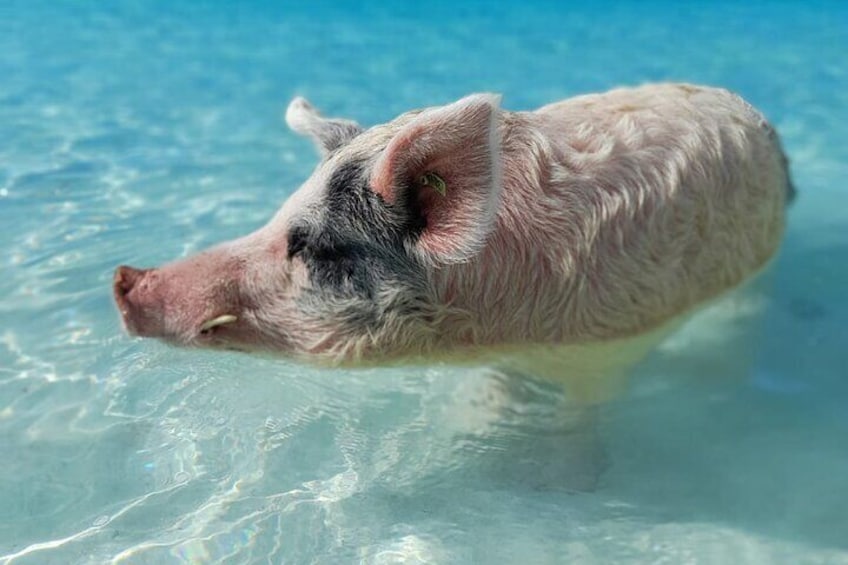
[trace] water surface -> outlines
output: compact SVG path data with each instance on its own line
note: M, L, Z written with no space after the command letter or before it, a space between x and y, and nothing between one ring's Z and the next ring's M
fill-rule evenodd
M558 2L411 3L389 9L376 0L356 3L196 2L78 2L6 0L0 8L0 444L0 563L581 563L848 563L848 64L848 9L843 2L645 3L568 6ZM508 109L529 109L570 95L655 80L681 80L725 86L739 92L766 113L783 135L799 191L782 253L769 276L751 292L703 314L637 369L624 396L599 411L599 448L572 430L562 394L549 383L503 377L486 370L437 366L356 372L315 370L280 361L232 354L184 351L122 335L110 298L111 270L118 264L154 265L253 230L306 178L317 160L310 143L286 131L279 118L292 95L305 95L326 112L376 124L410 108L445 103L474 91L501 91ZM608 465L593 490L575 493L571 487L601 457Z

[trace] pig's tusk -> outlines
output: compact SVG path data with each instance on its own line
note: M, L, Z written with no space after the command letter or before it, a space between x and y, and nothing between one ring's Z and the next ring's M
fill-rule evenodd
M200 331L207 331L215 327L231 323L236 322L238 318L235 315L225 314L209 320L203 323L200 328Z

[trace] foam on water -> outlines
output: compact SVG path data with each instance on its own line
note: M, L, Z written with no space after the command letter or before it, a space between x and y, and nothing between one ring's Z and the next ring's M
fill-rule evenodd
M438 563L687 562L710 563L848 563L848 187L848 11L842 2L688 4L661 2L564 7L557 2L412 3L389 9L376 0L353 5L199 1L90 3L7 0L0 8L0 444L0 563ZM285 131L279 118L291 96L304 94L325 111L373 124L415 107L444 103L473 91L502 91L506 108L524 109L583 92L665 78L710 83L736 90L768 114L783 135L799 191L783 252L772 272L753 288L720 303L674 335L651 359L635 369L628 393L598 412L600 442L580 434L557 386L476 369L426 368L326 372L263 358L175 349L122 336L110 298L111 271L119 263L154 265L257 228L308 174L316 160L309 142Z

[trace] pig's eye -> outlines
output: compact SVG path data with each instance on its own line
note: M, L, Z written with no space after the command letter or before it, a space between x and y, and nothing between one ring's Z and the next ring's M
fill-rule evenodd
M308 237L308 233L306 229L301 227L294 227L289 231L288 238L288 245L287 254L289 260L301 253L306 247Z

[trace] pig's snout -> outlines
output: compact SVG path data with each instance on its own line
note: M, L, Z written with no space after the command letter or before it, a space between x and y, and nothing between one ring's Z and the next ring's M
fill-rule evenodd
M138 269L127 266L119 266L115 272L113 280L113 294L125 327L130 334L145 337L162 337L164 330L161 323L157 324L157 319L161 319L161 312L157 312L158 306L151 291L151 277L152 269Z
M139 269L123 265L116 269L113 281L113 294L125 328L130 335L158 338L184 345L195 344L200 345L227 344L239 338L247 329L242 319L247 304L241 292L242 263L218 252L207 253L153 269Z
M133 288L136 284L150 269L138 269L128 266L121 265L116 269L114 277L114 289L116 298L124 298Z

